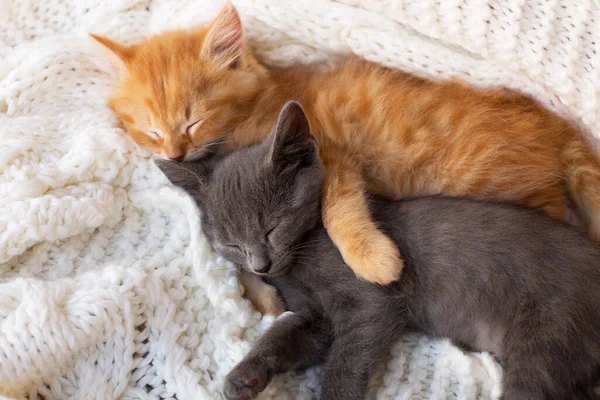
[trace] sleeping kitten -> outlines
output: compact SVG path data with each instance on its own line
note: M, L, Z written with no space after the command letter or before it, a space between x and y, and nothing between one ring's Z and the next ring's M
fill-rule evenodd
M215 151L254 144L262 140L276 121L279 110L287 100L297 99L306 107L326 172L323 207L324 224L347 264L361 277L384 285L398 278L403 264L397 247L378 227L369 214L365 189L394 199L435 194L510 201L538 208L553 217L565 219L567 191L572 195L590 232L600 238L600 160L575 126L520 94L503 90L478 90L455 81L433 82L362 60L352 60L339 68L324 72L306 65L283 70L266 68L257 61L245 42L239 14L229 3L210 27L166 32L137 44L126 46L98 36L93 37L120 57L126 73L109 102L134 140L160 157L177 161L197 159Z
M388 352L390 346L405 332L420 332L436 337L447 337L472 349L492 352L504 367L503 387L505 399L592 399L592 387L600 358L600 250L581 231L525 207L455 198L433 197L396 202L379 200L372 202L373 217L383 231L393 239L406 257L407 267L400 280L384 287L356 279L321 225L320 202L325 174L304 113L298 104L291 101L282 111L277 127L264 143L226 156L212 167L207 164L157 162L172 182L188 190L202 211L202 228L217 253L266 279L279 289L292 315L277 320L226 378L225 395L227 399L248 399L264 389L272 375L288 370L298 370L324 362L323 399L364 399L373 364Z

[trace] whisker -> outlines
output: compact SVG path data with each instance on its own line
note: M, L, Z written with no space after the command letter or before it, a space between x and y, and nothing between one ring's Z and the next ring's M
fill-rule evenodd
M204 122L211 124L212 126L216 128L217 127L215 123L209 119L207 118L203 120L205 121Z
M300 248L306 247L309 245L320 242L320 240L318 239L312 239L314 240L305 241L289 248L288 250Z
M317 261L317 258L314 256L301 254L294 257L294 260L303 261L308 261L310 262Z
M232 98L218 97L212 97L210 98L206 98L201 100L203 101L220 100L226 100L230 101L231 99Z
M227 267L209 268L203 268L208 272L215 272L228 270L239 269L237 266L225 266Z

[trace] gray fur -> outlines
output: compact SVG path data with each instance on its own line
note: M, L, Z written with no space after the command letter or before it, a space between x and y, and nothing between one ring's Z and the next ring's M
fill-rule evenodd
M317 150L301 107L294 102L285 105L276 129L266 141L251 148L239 150L210 165L205 163L178 164L159 161L159 166L171 180L191 193L202 212L202 229L216 251L241 267L260 274L278 289L293 315L278 320L228 376L224 393L229 400L254 397L275 373L303 368L325 362L323 399L362 399L365 395L373 364L389 351L390 346L405 332L421 332L434 337L448 337L456 343L474 350L490 351L504 367L503 387L505 399L590 399L600 357L600 251L581 231L530 209L505 204L444 197L433 197L398 201L372 200L372 213L383 231L397 243L407 265L400 280L384 288L358 279L342 259L320 222L320 202L324 176Z

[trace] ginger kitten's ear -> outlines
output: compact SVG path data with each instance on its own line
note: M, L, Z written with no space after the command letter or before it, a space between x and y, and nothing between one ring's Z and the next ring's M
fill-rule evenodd
M116 55L124 62L127 63L134 55L134 46L126 46L105 37L93 34L89 34L92 38L110 50Z
M183 189L193 197L197 196L205 187L208 182L210 171L207 165L200 162L175 162L158 159L154 159L155 164L159 167L172 184Z
M273 135L269 159L272 164L280 168L285 169L292 167L306 167L314 165L319 162L317 144L311 132L309 122L301 105L295 101L288 101L281 110L275 130L271 135Z
M229 1L216 18L209 29L208 33L203 45L201 55L216 58L224 64L232 68L236 68L242 59L244 51L244 40L241 20L235 7Z

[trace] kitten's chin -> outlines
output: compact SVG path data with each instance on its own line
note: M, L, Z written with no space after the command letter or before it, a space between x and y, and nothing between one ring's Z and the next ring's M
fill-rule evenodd
M227 141L229 134L226 133L216 137L203 144L201 147L194 149L189 149L185 157L185 161L193 161L207 157L216 154L220 154L224 150L223 143Z
M206 157L212 154L213 153L209 151L204 149L201 149L201 150L191 153L186 154L184 161L195 161Z
M273 266L269 272L264 275L267 276L273 277L285 274L291 266L292 260L292 258L288 256Z
M243 268L253 274L266 278L271 277L275 277L281 275L285 273L289 267L289 260L275 265L267 272L265 273L260 273L253 270L251 268L245 267Z
M171 161L169 158L169 157L157 154L150 151L147 153L149 154L151 159L156 159L166 161Z

